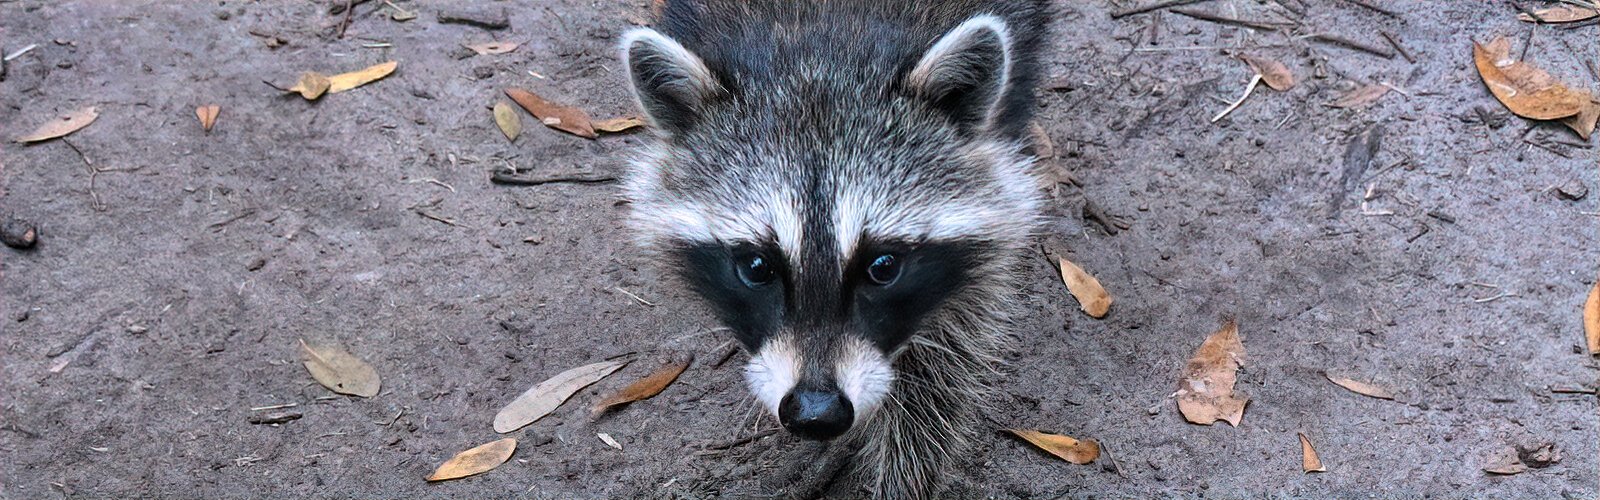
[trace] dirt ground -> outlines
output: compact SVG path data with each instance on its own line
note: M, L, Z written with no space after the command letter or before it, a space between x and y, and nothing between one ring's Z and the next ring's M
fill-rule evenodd
M515 0L464 7L510 17L505 30L440 22L456 2L394 2L420 16L401 23L381 0L358 5L343 35L326 2L0 1L0 41L5 55L38 44L8 63L0 94L0 210L38 225L38 247L0 252L0 498L140 496L746 497L769 491L774 470L790 467L798 442L782 433L721 451L701 448L776 427L741 386L742 353L718 366L732 345L703 308L633 249L615 184L493 185L489 172L508 163L542 174L616 174L640 138L625 134L588 140L546 129L524 114L527 131L513 144L497 131L488 108L518 86L607 118L632 113L612 48L619 33L650 18L650 1ZM1188 8L1282 27L1260 31L1161 11L1112 19L1110 13L1136 2L1060 2L1038 115L1075 184L1060 185L1050 232L1039 241L1096 274L1117 300L1103 321L1081 314L1043 256L1032 265L1035 310L1003 383L992 426L1045 429L1099 440L1111 453L1090 466L1068 465L993 431L959 473L953 494L1013 499L1075 496L1596 498L1600 493L1600 413L1594 391L1600 367L1584 350L1579 311L1600 261L1598 192L1574 200L1564 192L1600 190L1595 146L1558 125L1515 118L1487 92L1471 62L1471 42L1506 35L1530 59L1568 83L1600 91L1600 27L1542 28L1515 20L1517 2L1383 2L1393 16L1344 0L1211 0ZM456 452L497 438L491 418L521 391L565 369L632 351L641 359L521 432L513 461L484 475L430 485L422 478ZM1171 398L1186 360L1225 317L1237 317L1247 351L1238 389L1252 398L1239 427L1186 424ZM384 389L371 399L336 396L310 379L296 351L299 339L340 343L378 368ZM695 353L698 361L662 395L593 421L587 406L675 354ZM397 59L393 76L311 103L262 83L290 84L301 71L343 72ZM1301 80L1286 93L1260 88L1225 119L1209 121L1242 93L1251 73L1234 51L1279 59ZM1561 461L1509 477L1484 473L1496 452L1541 441L1556 445ZM58 113L95 105L99 121L63 140L25 146L9 142ZM1388 83L1397 89L1363 110L1325 106L1357 83ZM1394 400L1368 399L1327 382L1325 372L1392 388ZM1407 50L1391 59L1303 35L1332 34L1387 51L1386 31ZM278 425L252 425L253 408L293 403L303 418ZM1297 432L1314 441L1328 472L1302 473ZM469 55L460 44L497 40L523 44L508 55ZM215 130L202 133L193 108L220 104ZM1373 157L1363 158L1370 129L1381 128Z

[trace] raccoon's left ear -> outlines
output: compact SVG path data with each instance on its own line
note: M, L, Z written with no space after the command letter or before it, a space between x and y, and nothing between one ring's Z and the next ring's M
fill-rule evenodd
M692 125L702 104L720 90L720 86L702 59L668 36L647 28L637 28L626 33L622 40L622 56L633 92L650 121L658 128L669 133L677 133Z
M977 15L958 25L934 44L907 75L906 84L911 91L949 113L960 123L980 129L988 129L1000 109L1010 76L1011 57L1011 41L1005 21L995 15Z

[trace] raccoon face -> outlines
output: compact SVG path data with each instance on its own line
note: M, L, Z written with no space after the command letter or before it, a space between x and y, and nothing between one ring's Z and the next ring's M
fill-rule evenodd
M728 47L698 47L717 56L704 58L672 39L646 28L627 33L622 46L631 84L658 137L633 164L626 185L635 230L706 300L752 356L745 375L755 395L793 434L827 440L843 434L893 398L895 357L918 341L918 330L1009 263L1000 257L1024 245L1039 210L1035 184L1016 140L995 132L994 118L1008 89L1010 50L1004 22L988 15L971 18L936 40L915 41L908 55L863 48L864 54L842 56L804 52L808 44L774 33L769 47L730 54Z

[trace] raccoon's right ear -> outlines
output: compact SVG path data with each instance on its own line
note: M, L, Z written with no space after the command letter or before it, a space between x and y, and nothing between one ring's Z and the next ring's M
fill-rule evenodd
M660 130L670 133L680 132L695 123L700 106L721 88L709 69L699 57L671 38L646 27L628 31L622 38L622 54L633 93L650 121Z
M1005 21L996 16L985 14L973 17L954 28L933 44L906 76L906 85L915 94L948 113L964 126L986 129L994 125L993 120L999 113L1009 82L1012 62L1011 41Z

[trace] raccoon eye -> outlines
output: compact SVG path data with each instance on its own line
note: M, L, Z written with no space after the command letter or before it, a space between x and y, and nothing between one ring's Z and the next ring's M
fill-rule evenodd
M900 260L894 254L883 254L875 258L867 268L867 277L875 284L881 286L886 286L894 282L899 276L901 272Z
M741 279L747 286L755 287L767 284L773 281L775 277L775 273L768 261L760 254L749 254L738 258L736 264L737 271Z

